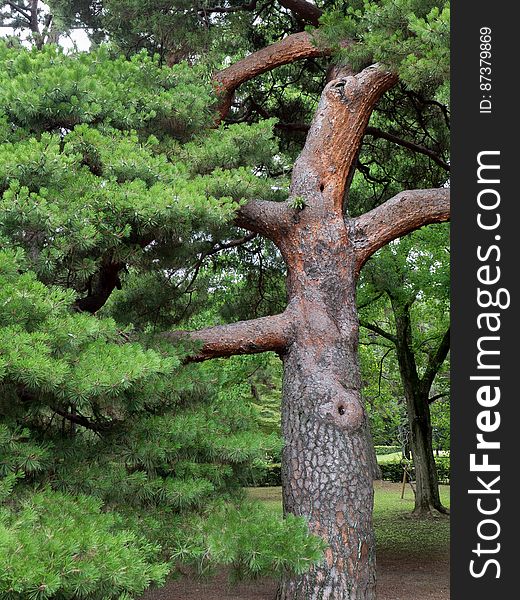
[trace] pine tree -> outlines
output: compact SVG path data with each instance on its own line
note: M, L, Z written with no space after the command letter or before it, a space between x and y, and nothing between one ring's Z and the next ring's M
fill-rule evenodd
M0 334L1 416L6 451L2 459L6 508L3 514L2 564L8 565L0 577L0 593L23 599L36 592L40 598L71 597L78 593L89 599L139 593L152 582L160 583L177 563L193 563L203 570L217 563L229 564L243 574L280 573L286 569L301 571L320 556L321 541L309 535L303 520L283 520L245 501L240 487L254 464L279 445L277 437L262 434L240 392L241 384L216 365L180 366L191 346L174 349L156 336L157 331L191 317L207 304L206 294L197 294L192 306L180 311L202 254L215 250L216 239L231 237L234 207L246 190L254 195L270 187L244 167L270 159L274 149L270 121L254 127L237 126L199 138L194 133L212 119L210 85L183 81L188 68L165 69L144 53L129 61L114 57L105 48L90 54L67 56L53 46L31 51L2 45L0 184L0 232L3 249L0 254ZM59 561L46 548L48 534L58 528ZM104 307L112 291L125 283L124 293ZM22 544L27 553L11 555L12 544ZM66 530L58 526L64 510L68 516ZM39 534L26 543L37 522ZM20 570L25 563L32 565L21 578Z
M66 287L75 297L72 306L98 316L129 314L135 328L124 333L135 353L137 341L160 357L178 356L183 347L187 360L197 362L234 355L276 351L284 362L282 422L285 444L283 452L284 512L303 517L328 546L321 561L314 539L293 536L304 555L290 564L273 557L272 565L284 574L279 593L280 600L323 598L375 598L374 542L371 522L372 488L366 417L361 399L355 293L359 270L381 246L424 225L449 219L449 190L445 188L446 138L425 145L409 139L431 131L430 109L445 115L449 11L441 1L355 2L324 13L303 0L277 2L275 12L259 20L265 3L186 7L184 1L169 6L164 23L171 17L194 26L196 47L182 48L160 35L161 10L155 13L135 2L107 2L105 14L120 15L105 26L127 58L111 58L103 48L86 55L63 57L54 48L14 55L6 47L3 136L9 149L2 161L3 233L12 248L23 247L30 266L43 284ZM282 313L205 328L205 287L198 278L204 259L247 242L252 233L270 240L278 248L287 268L287 305ZM219 406L214 426L211 413L188 415L169 438L168 422L163 429L153 420L142 431L124 433L116 443L130 445L129 458L124 461L123 478L118 463L108 458L93 477L96 487L107 464L117 464L109 488L131 491L133 478L150 478L150 497L155 500L156 476L166 489L158 495L176 503L185 495L168 488L170 447L177 435L189 449L191 430L196 433L209 417L209 454L225 456L225 466L251 458L254 437L244 432L243 422ZM97 426L130 421L123 412L155 410L159 415L171 399L175 378L155 375L151 391L140 381L140 404L131 390L125 401L106 410L106 403L87 397L85 403L61 411L70 423L85 419ZM418 159L386 162L381 140L415 153ZM182 457L195 484L217 483L205 467L197 480L192 453ZM379 101L381 124L395 121L402 136L367 125ZM132 50L144 40L160 41L159 60ZM358 182L375 178L381 185L369 206ZM110 396L110 377L93 378L95 393ZM85 368L107 362L98 343ZM209 488L186 490L188 504ZM275 68L284 67L271 85L263 86ZM374 152L362 144L367 136L376 140ZM280 134L280 145L272 132L293 131L294 136ZM305 30L306 25L320 25L319 34ZM226 563L230 553L214 551ZM301 523L287 517L285 528ZM319 562L303 573L312 558ZM148 432L158 432L146 446ZM174 66L160 69L158 60ZM294 75L288 86L279 82ZM258 93L248 93L257 81ZM295 98L303 88L308 96ZM118 483L128 475L128 486Z

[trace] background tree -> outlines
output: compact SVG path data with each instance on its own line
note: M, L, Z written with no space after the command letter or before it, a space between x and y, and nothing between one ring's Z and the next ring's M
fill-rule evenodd
M439 497L437 474L433 451L433 432L430 410L431 403L447 395L446 389L434 389L434 383L449 352L449 259L447 231L443 228L430 228L381 251L364 269L364 284L361 288L361 324L369 332L383 339L387 347L395 349L407 410L411 449L414 462L416 477L415 514L429 514L433 511L445 512ZM387 326L381 314L387 312Z
M143 56L95 62L106 65L105 77L96 91L91 56L73 58L71 83L63 89L64 67L56 57L43 78L45 52L7 62L4 130L12 147L5 160L6 234L14 245L23 246L41 280L74 289L76 309L91 312L111 309L107 300L137 272L151 272L152 291L172 290L171 313L162 309L160 323L149 322L144 314L137 330L142 333L195 324L186 319L197 298L191 287L202 257L219 251L244 236L229 226L236 226L273 241L287 266L287 306L283 313L187 333L163 334L162 338L199 346L189 354L194 361L274 350L283 358L284 372L282 423L285 441L283 475L285 512L305 516L311 529L328 543L325 558L305 574L286 573L279 591L279 599L375 597L374 545L371 521L372 487L365 414L361 401L357 351L358 323L355 302L356 281L362 266L384 244L424 225L449 218L448 190L440 187L444 178L431 176L441 159L433 148L418 152L428 164L428 181L436 179L434 188L400 191L423 186L422 169L399 168L369 206L361 206L367 194L356 195L356 176L365 171L361 147L370 117L379 99L390 89L406 97L418 123L428 110L442 111L449 13L430 2L402 2L361 4L324 15L320 39L300 30L306 25L294 3L279 19L269 19L259 42L264 48L252 52L248 35L256 24L230 3L219 17L204 20L210 34L205 51L193 48L189 61L208 56L208 70L235 57L240 59L214 75L220 117L247 122L214 129L209 89L201 89L194 66L156 71L156 63ZM301 81L310 98L291 114L315 114L305 139L284 140L282 155L276 150L271 132L274 122L255 119L269 115L264 104L254 110L244 85L276 68L309 60L311 75ZM343 46L347 53L337 69L323 69L315 62ZM288 108L299 78L285 92L274 96L273 109ZM187 314L175 311L175 292L180 289L188 296ZM132 82L149 94L127 93ZM315 91L328 79L317 107ZM309 555L298 568L317 555L309 539ZM298 30L284 37L287 20ZM144 287L135 282L134 294L142 298ZM291 186L284 178L292 163ZM388 100L394 111L398 108L395 95ZM421 100L413 106L412 88ZM222 49L235 42L235 53ZM137 135L120 133L135 127ZM400 148L412 144L398 138ZM394 173L392 161L384 169Z
M59 19L57 19L47 10L45 5L38 0L16 1L8 0L0 3L0 26L12 29L14 34L26 33L29 32L29 39L37 48L41 49L45 43L57 43L61 32L59 28Z

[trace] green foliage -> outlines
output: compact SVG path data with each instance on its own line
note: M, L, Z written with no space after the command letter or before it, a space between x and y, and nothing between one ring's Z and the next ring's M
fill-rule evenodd
M319 561L325 548L324 542L318 537L309 537L306 523L290 514L283 519L280 514L274 519L270 510L257 503L248 502L238 509L228 504L216 509L202 525L197 542L200 557L199 568L204 572L207 561L233 566L236 576L257 576L261 574L271 574L275 576L281 576L285 570L289 569L297 573L305 572L313 562Z
M194 328L272 313L285 307L284 266L274 245L256 239L220 254L219 243L242 236L231 224L237 207L248 198L287 199L289 166L301 147L302 134L283 127L286 123L309 122L326 75L325 61L285 66L241 87L230 117L238 122L213 129L214 95L208 74L214 69L302 27L287 10L265 11L261 19L251 19L247 11L213 14L199 10L212 2L109 0L103 2L52 0L53 24L60 32L75 24L88 25L94 45L90 52L66 54L54 45L28 51L12 41L0 44L0 323L0 496L2 500L0 552L8 552L12 571L28 565L12 598L135 597L151 582L160 582L173 564L195 564L204 572L220 562L232 566L236 576L279 575L288 569L300 572L322 557L323 546L297 518L282 519L244 500L241 486L262 470L277 474L281 447L279 432L280 366L274 356L233 359L201 365L181 365L186 349L161 340L160 333L171 327ZM346 29L360 42L348 60L380 60L399 71L407 85L380 103L372 124L432 148L445 158L448 138L442 121L448 13L440 3L401 1L381 4L355 2L347 15L324 16L325 35L343 36ZM414 157L382 140L366 141L350 196L351 214L371 208L398 188L442 184L446 173L424 156ZM382 366L381 386L371 376L365 390L373 422L381 426L375 441L393 443L399 412L395 362L378 352L364 354L365 380ZM393 262L426 266L429 260L404 243L394 255L386 255L389 279L396 280ZM414 313L417 324L440 313L445 306L440 285L436 300ZM417 347L429 350L430 328L423 329ZM11 551L20 540L26 547L24 555ZM374 312L387 318L384 305L375 303ZM301 211L305 205L296 197L292 207Z
M378 463L380 467L381 471L381 476L382 480L391 482L398 483L402 481L404 472L403 468L403 464L400 459L399 461L388 462ZM411 472L411 467L408 463L407 468Z
M269 462L265 462L257 467L252 473L247 485L254 487L274 487L282 485L281 463Z
M433 449L436 450L448 451L450 449L451 435L450 402L449 396L437 400L430 405L431 416L433 425L433 429L432 433L433 437Z
M252 383L276 397L259 373L245 384L238 363L180 366L188 348L174 346L155 335L171 325L198 319L201 327L220 314L224 299L207 302L211 282L218 287L221 274L201 265L201 260L220 240L236 235L230 223L239 204L249 198L285 199L285 185L274 185L268 174L278 163L273 120L210 129L214 97L203 70L179 64L169 70L144 52L125 59L104 46L86 54L66 54L51 45L40 52L1 43L0 54L0 240L0 488L6 543L1 550L13 555L5 582L0 578L0 593L13 598L124 598L138 595L152 582L158 583L181 562L209 567L220 561L234 566L237 575L279 574L289 569L300 571L321 557L321 542L310 536L304 521L275 519L243 502L242 487L253 469L279 454L281 443L269 416L250 405ZM111 269L117 274L116 290L108 303L103 286ZM26 553L15 556L11 548L22 543ZM59 525L63 512L68 515L66 525ZM23 563L30 565L20 577Z
M171 567L158 559L158 548L132 532L121 528L121 519L114 513L102 512L100 502L91 497L77 495L73 497L49 490L45 490L31 495L29 499L8 508L0 509L0 560L2 567L0 574L0 594L3 598L22 599L73 598L79 596L87 599L120 598L127 594L140 594L152 583L161 584Z
M367 0L350 1L345 12L340 9L327 12L321 19L323 36L333 42L345 39L354 39L357 43L341 51L339 60L347 61L357 69L375 62L383 63L399 73L401 80L414 90L435 89L445 85L449 78L450 50L450 15L449 2L442 0L396 0L381 2L374 2Z
M396 335L396 320L404 314L410 317L410 348L419 378L423 375L429 362L436 352L449 323L449 249L448 230L445 225L437 225L414 233L383 249L370 260L363 270L358 288L361 324L375 325L391 336ZM397 359L394 342L365 327L361 327L360 353L364 384L363 393L369 405L369 411L375 442L388 444L405 441L396 435L406 422L402 375ZM449 360L445 360L438 370L429 397L443 396L431 404L435 448L449 449L449 402L444 398L449 396ZM378 373L377 379L372 375Z
M237 374L214 363L176 372L180 361L171 353L166 359L156 351L125 340L113 321L70 311L73 296L63 289L46 287L30 272L23 270L23 252L4 249L0 254L2 397L0 407L5 421L14 425L22 415L29 427L22 429L0 428L1 470L0 495L5 499L15 494L13 507L31 505L42 521L42 538L34 537L33 544L20 559L32 562L17 590L21 596L35 586L42 586L42 597L51 597L58 589L64 598L72 598L72 590L81 590L85 597L102 598L108 588L115 593L139 593L152 581L161 581L168 568L156 559L183 556L186 562L197 563L202 555L206 566L224 558L222 551L209 546L200 554L201 531L207 544L228 544L224 560L236 566L236 575L278 573L287 568L301 569L319 556L320 543L309 536L305 524L297 520L265 521L265 515L249 507L235 509L242 512L222 536L222 522L216 520L215 510L228 511L218 498L240 500L240 483L245 482L252 466L281 449L278 435L267 436L254 428L255 411L243 401L246 390L237 381ZM65 505L71 526L60 531L61 561L53 561L41 546L57 525L56 514L48 511L54 504L60 512ZM59 575L78 552L94 556L70 579ZM266 533L247 548L243 520L247 511L250 530ZM5 525L10 532L19 517L25 523L30 513L14 507ZM44 484L52 487L38 496L31 489ZM29 533L15 530L22 542ZM73 550L82 538L85 550ZM99 512L101 504L110 509L108 515ZM295 536L303 543L292 547ZM9 568L17 574L18 563ZM130 562L136 570L124 567ZM99 539L89 532L99 532Z
M170 374L180 362L174 357L164 358L152 350L144 350L140 345L124 343L114 320L102 320L83 314L75 314L70 311L74 298L70 292L59 288L48 288L36 279L33 272L20 272L23 261L23 253L5 250L0 252L0 336L1 372L4 397L15 392L16 386L22 385L29 398L33 393L38 398L44 395L56 405L73 402L81 410L90 404L106 402L124 394L140 381L154 375Z
M126 264L126 272L169 269L160 285L168 288L171 303L185 291L186 263L197 260L198 253L205 250L213 237L222 237L240 202L251 197L283 199L285 192L275 190L265 175L277 148L272 134L273 120L252 125L242 124L213 131L204 129L211 124L214 96L203 74L182 63L171 69L160 66L157 60L141 52L129 60L115 56L104 46L92 53L67 55L55 47L45 47L41 53L0 44L0 120L3 141L0 151L0 233L26 249L31 266L45 283L64 285L82 296L94 294L104 264Z
M303 197L299 196L294 196L296 197L291 198L289 203L290 207L296 210L303 210L305 207L305 201Z
M403 475L403 465L405 465L409 474L414 475L414 467L413 462L403 459L400 453L392 456L386 455L384 460L377 459L381 470L383 480L398 483L402 481ZM451 474L450 463L450 457L442 455L440 456L435 456L435 461L439 483L449 483Z
M93 52L68 55L56 46L46 46L40 51L11 48L2 42L0 46L0 105L14 125L39 132L65 127L69 129L80 123L101 124L123 130L133 129L172 133L184 137L210 124L213 96L205 76L182 63L171 69L161 68L156 59L143 52L133 55L130 60L112 53L104 46Z

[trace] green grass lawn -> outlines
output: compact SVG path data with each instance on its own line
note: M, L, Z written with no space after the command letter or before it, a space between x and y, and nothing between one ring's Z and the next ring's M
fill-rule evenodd
M402 458L402 454L403 453L399 452L392 453L383 455L377 455L377 460L378 464L384 464L391 463L400 462ZM442 457L450 456L450 453L446 451L440 451L439 456Z
M447 555L449 551L449 517L418 519L411 516L414 505L414 499L412 490L409 485L406 486L404 499L401 499L401 484L377 481L374 485L375 492L374 519L374 525L376 533L377 549L380 554L403 555ZM263 502L274 511L281 511L281 487L271 488L251 488L247 491L252 497ZM449 486L440 486L441 499L445 507L449 507Z
M384 464L389 463L400 462L402 458L402 453L400 452L395 452L397 453L392 453L383 455L379 455L377 456L377 460L378 464Z

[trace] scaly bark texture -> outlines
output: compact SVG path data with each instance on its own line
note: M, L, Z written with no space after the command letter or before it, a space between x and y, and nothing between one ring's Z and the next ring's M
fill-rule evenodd
M270 238L279 248L287 265L288 307L281 315L184 334L203 344L193 360L268 350L278 351L284 366L282 425L285 443L282 472L284 511L306 517L311 531L325 539L328 547L322 562L303 575L287 574L280 586L278 600L375 600L375 552L372 522L373 488L373 466L366 428L367 420L360 393L361 385L358 358L358 321L355 298L357 276L364 261L383 244L425 224L448 219L448 190L406 191L358 219L345 218L347 193L370 114L381 95L396 83L396 76L374 64L357 75L341 76L326 84L304 148L294 166L290 197L286 203L251 201L238 210L235 224ZM226 93L256 74L314 52L308 34L298 34L259 52L221 73L218 79ZM290 208L295 197L302 209Z
M431 189L404 191L398 194L382 205L352 220L352 241L357 249L358 264L356 269L360 270L363 265L373 253L391 241L413 230L428 224L447 221L450 215L450 189L445 187L440 189Z
M287 576L281 585L278 596L280 600L312 599L375 598L375 558L372 525L372 472L366 427L366 417L360 394L360 378L357 354L358 326L355 307L355 287L354 256L343 220L339 219L334 223L312 219L307 224L302 218L298 245L293 251L296 258L289 266L289 294L299 313L294 341L282 355L284 369L282 429L285 442L282 464L283 499L284 511L305 516L312 532L324 538L329 546L324 561L302 576Z
M165 339L175 341L187 336L192 342L202 342L202 347L197 352L190 356L190 362L198 362L214 358L230 357L234 355L259 353L269 351L280 352L292 342L294 325L293 321L294 313L289 306L282 314L268 317L264 317L249 321L242 321L228 325L211 327L192 332L180 331L171 332L164 334Z

